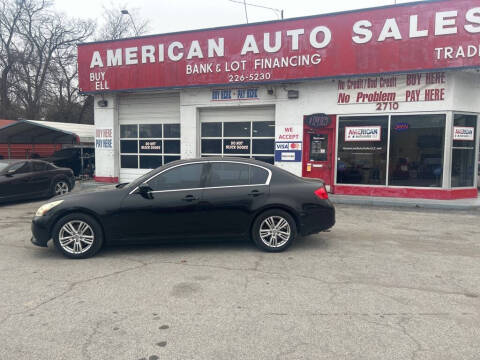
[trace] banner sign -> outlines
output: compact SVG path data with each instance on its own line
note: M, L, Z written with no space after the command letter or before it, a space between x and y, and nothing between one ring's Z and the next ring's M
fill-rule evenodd
M445 72L437 72L433 73L418 73L359 78L351 78L339 80L337 85L338 91L337 100L337 104L341 105L358 104L376 104L376 111L386 111L397 110L400 108L399 103L414 102L444 101L446 98L447 81Z
M300 162L302 155L302 142L275 142L275 161L280 162Z
M350 127L346 126L345 129L345 142L371 141L381 141L381 126L362 126Z
M81 44L78 47L79 88L82 93L106 92L114 90L164 88L209 85L259 83L366 74L372 74L480 66L480 8L477 0L444 0L374 8L356 11L220 28L141 37L130 39ZM441 93L431 96L442 97Z
M454 126L454 129L453 140L474 141L474 127L458 127Z
M255 100L259 99L258 92L258 88L227 88L223 89L212 89L212 96L211 101L221 101L244 100Z

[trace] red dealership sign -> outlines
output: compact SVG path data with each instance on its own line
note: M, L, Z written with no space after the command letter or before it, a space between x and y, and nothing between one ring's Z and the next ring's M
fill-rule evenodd
M83 93L119 90L179 87L228 84L257 83L352 75L468 67L480 67L480 5L477 0L447 0L418 3L272 22L169 34L114 41L82 44L78 46L79 85Z

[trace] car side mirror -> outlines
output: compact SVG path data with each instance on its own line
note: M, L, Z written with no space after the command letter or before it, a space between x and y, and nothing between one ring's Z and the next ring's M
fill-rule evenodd
M152 193L153 189L147 184L146 183L142 183L142 184L138 186L137 192L143 197L147 199L153 199L153 195Z
M11 169L6 172L6 176L11 177L16 173L16 169Z

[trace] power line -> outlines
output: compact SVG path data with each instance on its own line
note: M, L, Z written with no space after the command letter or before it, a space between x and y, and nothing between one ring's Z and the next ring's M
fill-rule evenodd
M248 3L247 4L246 0L241 1L237 0L229 0L227 1L244 5L245 9L245 13L247 18L247 24L248 22L247 9L247 5L249 6L261 8L270 10L274 11L277 16L279 16L279 18L283 20L283 15L284 11L282 9L278 9L265 6L256 4Z

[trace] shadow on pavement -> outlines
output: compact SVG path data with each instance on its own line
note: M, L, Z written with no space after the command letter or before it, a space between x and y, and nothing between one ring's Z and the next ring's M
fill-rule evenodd
M94 258L105 258L128 255L174 254L184 256L194 253L199 254L206 254L218 251L225 253L269 253L258 249L252 241L240 239L228 239L210 240L164 240L160 242L117 244L105 244L103 248ZM321 234L300 237L296 239L292 246L283 252L269 254L288 254L309 251L320 251L328 249L329 243L325 236ZM48 244L48 249L40 248L30 255L37 258L52 259L66 259L54 247L52 240Z

